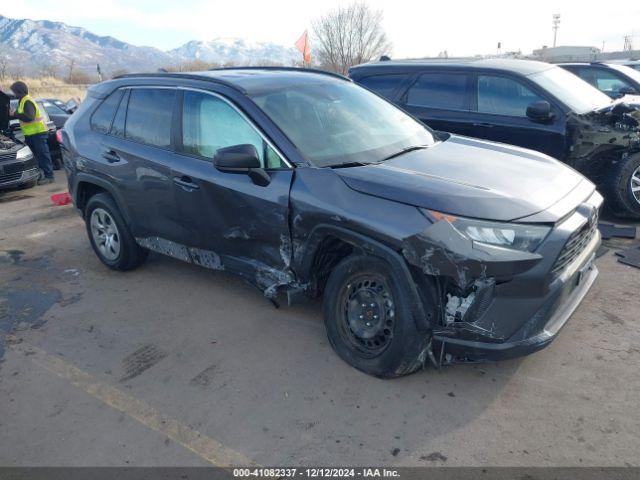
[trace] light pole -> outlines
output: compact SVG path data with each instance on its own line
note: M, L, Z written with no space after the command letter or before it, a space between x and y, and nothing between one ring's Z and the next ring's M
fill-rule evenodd
M554 34L553 45L553 47L556 47L557 33L557 32L559 28L561 14L553 14L553 20L552 22Z

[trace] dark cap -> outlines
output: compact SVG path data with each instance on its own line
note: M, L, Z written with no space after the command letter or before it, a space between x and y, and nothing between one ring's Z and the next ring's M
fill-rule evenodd
M28 88L26 84L24 82L20 81L15 81L10 87L10 88L17 97L22 97L28 94Z

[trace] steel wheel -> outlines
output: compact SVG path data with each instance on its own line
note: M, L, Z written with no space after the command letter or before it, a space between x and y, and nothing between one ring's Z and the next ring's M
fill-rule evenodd
M375 274L363 274L353 279L347 286L342 297L343 315L340 329L343 336L350 346L364 356L369 357L377 356L387 348L393 338L395 315L395 309L391 290L382 276Z
M119 232L114 220L108 212L101 208L97 208L91 213L90 223L91 231L94 243L102 255L108 260L114 260L118 258L121 248Z
M638 167L631 176L630 181L630 186L632 194L636 202L640 203L640 167Z

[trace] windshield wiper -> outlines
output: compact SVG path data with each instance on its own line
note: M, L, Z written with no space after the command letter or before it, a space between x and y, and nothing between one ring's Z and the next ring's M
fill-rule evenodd
M428 148L428 145L417 145L413 146L407 147L384 158L380 161L386 161L404 154L415 150L424 149Z

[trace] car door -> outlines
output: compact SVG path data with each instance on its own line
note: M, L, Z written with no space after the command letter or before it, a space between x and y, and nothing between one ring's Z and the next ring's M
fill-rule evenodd
M402 107L432 129L464 135L473 135L473 126L469 116L469 74L459 71L442 71L438 72L425 72L417 75L412 83L404 93L400 101Z
M631 91L636 89L629 79L624 78L624 76L615 70L596 66L580 66L571 71L610 97L615 99L624 96L623 90Z
M179 121L180 137L176 148L181 154L171 172L179 216L183 230L189 232L192 246L202 250L214 264L218 256L225 268L247 276L264 289L289 281L288 270L291 254L288 220L289 194L293 171L284 158L246 115L227 98L217 93L185 89L180 94L182 107ZM252 144L258 151L263 168L271 178L267 185L255 183L247 173L230 173L217 170L212 159L218 149L241 144Z
M131 219L132 234L138 238L160 237L176 242L182 242L187 236L181 229L181 222L177 214L171 173L176 155L172 150L172 121L177 95L175 88L165 87L134 87L123 92L114 118L107 130L108 134L102 136L100 143L100 168L109 179L126 205Z
M563 159L566 153L565 138L565 119L561 109L534 87L515 77L494 73L478 73L474 78L474 94L472 98L472 112L470 116L475 126L474 136L490 140L514 145L539 151L559 159ZM550 103L554 118L545 121L533 120L527 116L527 106L539 101L546 101Z
M382 74L372 75L356 79L357 83L362 86L393 102L397 97L400 90L404 90L403 85L409 81L412 75L405 73L392 73L388 74Z

